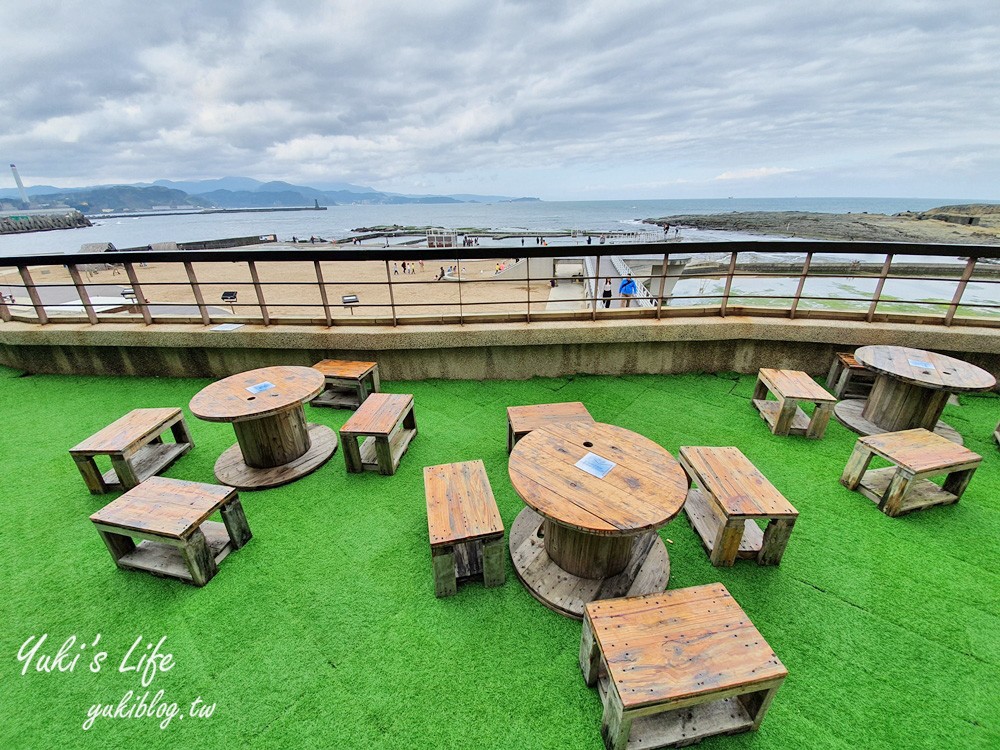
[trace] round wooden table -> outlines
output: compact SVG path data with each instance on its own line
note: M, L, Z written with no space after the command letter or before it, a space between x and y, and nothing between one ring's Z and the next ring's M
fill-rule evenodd
M327 461L337 448L336 432L327 426L306 423L303 404L324 390L324 375L313 368L297 366L276 366L257 369L228 377L203 388L190 402L190 410L200 419L216 422L232 422L238 442L222 454L214 466L215 477L222 483L240 489L259 489L286 484L314 471Z
M550 609L581 620L585 603L598 599L641 595L665 590L669 577L669 556L656 530L669 522L682 509L689 485L685 472L669 452L647 438L611 424L568 422L544 426L529 433L516 444L509 458L509 473L514 489L528 506L519 514L510 531L509 544L516 574L532 595ZM615 464L602 479L575 465L590 453Z
M856 361L876 373L875 382L867 399L847 399L839 402L834 409L837 419L850 429L862 435L870 435L916 428L931 430L959 444L964 442L956 430L939 419L951 393L987 390L996 386L996 380L989 372L963 361L941 354L907 347L874 345L861 347L854 354Z

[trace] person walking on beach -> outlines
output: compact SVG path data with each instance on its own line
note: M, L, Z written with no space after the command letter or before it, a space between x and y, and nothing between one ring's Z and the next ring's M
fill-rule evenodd
M610 278L606 278L602 295L604 307L606 309L610 308L612 296L612 284Z
M393 272L392 270L393 275L399 275L399 269L397 263L394 262L393 265Z
M637 292L637 287L636 282L632 279L631 275L627 275L622 281L619 289L619 293L622 298L622 307L626 308L630 307L630 302Z

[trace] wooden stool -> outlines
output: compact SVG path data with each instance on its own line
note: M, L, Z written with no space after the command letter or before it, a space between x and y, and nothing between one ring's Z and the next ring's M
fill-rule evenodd
M937 434L922 428L862 437L857 441L840 481L846 488L859 492L873 501L886 516L894 517L916 510L936 505L946 505L958 502L981 461L981 456ZM865 471L874 454L892 463L893 467ZM947 475L942 487L928 480L927 477Z
M69 450L91 494L102 494L112 491L128 490L164 470L194 446L180 408L140 408L130 412ZM112 469L102 474L93 458L98 455L110 456ZM164 443L161 435L169 428L176 442Z
M778 436L799 435L814 439L822 438L837 399L813 381L807 373L801 371L760 368L753 396L753 403L770 427L773 434ZM798 406L800 401L815 403L815 409L811 419ZM766 401L767 392L774 394L778 401Z
M754 559L761 565L779 565L798 514L797 511L736 447L701 447L681 446L679 454L679 461L690 479L697 482L700 489L692 487L688 493L684 508L690 522L709 554L712 564L716 566L732 566L737 558ZM762 532L755 519L768 520L767 529Z
M503 539L504 528L482 460L424 467L424 478L430 543L434 572L436 597L455 595L458 582L482 576L485 587L501 586L505 580Z
M394 475L402 456L417 433L417 428L413 408L413 395L372 393L343 426L340 431L340 438L343 446L347 472L359 473L368 470L375 470L384 475ZM359 447L357 437L365 438Z
M847 395L865 397L870 391L875 379L875 373L857 362L853 354L848 352L837 352L834 358L826 382L826 388L838 399L843 399Z
M593 424L594 420L585 407L581 402L567 402L563 403L507 407L508 423L508 454L512 451L515 444L525 435L532 431L548 424L575 421L582 421Z
M597 684L604 708L600 730L607 750L623 750L628 746L650 748L687 746L709 736L757 730L788 671L721 582L632 598L594 601L586 605L580 649L580 664L587 686Z
M172 577L202 587L216 574L218 565L231 551L243 547L252 537L236 490L228 487L157 477L153 477L124 494L90 517L119 568L143 570L159 576ZM221 512L223 524L205 520L217 510ZM136 545L133 536L145 540Z
M324 406L328 407L357 409L370 394L380 391L380 381L377 363L334 360L323 360L312 366L323 374L325 379L325 390L310 402L312 406Z

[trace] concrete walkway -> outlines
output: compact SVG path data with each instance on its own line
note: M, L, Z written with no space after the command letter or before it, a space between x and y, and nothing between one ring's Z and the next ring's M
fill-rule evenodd
M558 286L551 288L545 310L550 311L577 310L590 308L589 302L586 298L586 288L585 284L575 283L567 280L560 282Z

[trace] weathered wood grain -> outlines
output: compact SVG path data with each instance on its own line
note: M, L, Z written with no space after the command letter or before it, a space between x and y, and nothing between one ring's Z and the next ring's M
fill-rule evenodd
M234 422L256 419L296 407L316 396L323 390L325 381L322 374L311 367L291 366L276 366L261 368L230 376L204 387L190 402L190 410L200 419L219 422ZM252 394L247 388L270 382L275 387Z
M319 406L356 409L365 401L370 394L379 391L378 365L374 362L335 360L327 359L317 363L312 367L323 374L325 381L324 391L310 402L312 406Z
M507 407L508 427L508 454L512 451L515 444L525 435L533 430L546 425L571 421L581 421L593 424L594 420L582 402L565 402L563 403L547 404Z

